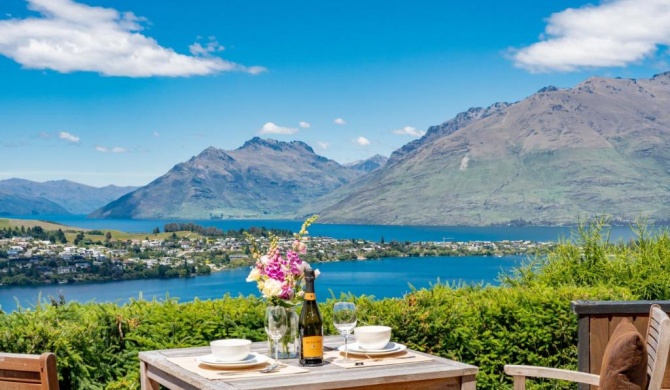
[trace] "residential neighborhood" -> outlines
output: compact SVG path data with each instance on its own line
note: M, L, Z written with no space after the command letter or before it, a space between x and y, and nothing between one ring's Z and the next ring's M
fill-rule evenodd
M88 282L114 280L183 277L201 275L253 264L247 239L236 237L208 237L197 234L188 234L182 236L157 234L140 239L111 239L110 234L103 240L78 239L77 245L35 238L29 234L0 239L0 283L4 285L17 285ZM390 257L453 256L472 256L532 255L545 252L556 244L551 242L513 241L492 242L488 241L454 242L450 241L432 242L384 242L350 239L337 239L326 237L313 237L308 240L308 252L302 256L305 261L316 262L361 260ZM279 238L278 244L283 247L289 247L294 239L290 237ZM267 237L257 237L257 243L266 248L270 242ZM81 232L76 237L84 237Z

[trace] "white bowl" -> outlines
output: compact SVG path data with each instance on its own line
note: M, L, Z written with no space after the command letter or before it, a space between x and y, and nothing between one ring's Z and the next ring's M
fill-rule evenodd
M251 345L251 341L244 339L223 339L219 340L210 341L211 353L218 358L228 361L238 361L243 359L250 354Z
M359 346L364 349L377 350L383 349L389 342L391 337L392 328L385 326L362 326L354 329L355 338Z

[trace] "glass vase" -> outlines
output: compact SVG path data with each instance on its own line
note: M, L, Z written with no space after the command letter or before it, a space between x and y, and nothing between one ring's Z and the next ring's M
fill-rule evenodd
M279 348L278 355L279 359L292 359L300 357L298 347L299 343L298 322L299 318L294 308L284 308L286 311L287 319L288 323L286 333L282 337L277 344L272 339L268 337L268 343L269 347L268 352L268 356L275 357L275 348Z

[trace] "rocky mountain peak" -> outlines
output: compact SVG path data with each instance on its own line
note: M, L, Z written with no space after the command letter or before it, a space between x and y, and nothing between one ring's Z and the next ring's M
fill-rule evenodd
M200 160L221 160L231 162L235 160L228 154L224 150L211 146L206 149L196 156L192 157L188 162L194 162Z
M543 93L550 92L554 92L560 90L556 87L551 85L549 86L544 87L537 91L537 93Z
M365 173L367 173L382 167L387 163L388 157L383 156L379 154L377 154L367 159L355 161L344 165L351 169Z
M289 151L290 150L305 151L314 155L314 151L311 146L301 141L297 141L285 142L272 139L265 139L258 137L253 137L252 139L245 142L241 147L236 150L241 151L250 151L264 149L262 148L270 149L277 152Z

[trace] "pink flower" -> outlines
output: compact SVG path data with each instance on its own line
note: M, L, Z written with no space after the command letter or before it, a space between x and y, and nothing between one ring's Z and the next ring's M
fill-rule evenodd
M305 254L307 251L307 247L305 243L299 240L295 240L292 246L295 251L301 254Z
M265 254L260 255L256 239L250 235L246 235L252 245L250 249L257 262L250 272L247 281L255 281L264 298L270 300L275 304L279 304L278 300L293 305L304 298L304 291L302 291L302 284L304 280L304 271L309 265L300 258L300 254L305 254L308 248L304 242L307 234L306 227L315 221L318 216L314 216L307 219L303 225L300 233L295 234L296 239L290 245L291 249L281 247L279 238L270 234L270 245Z

